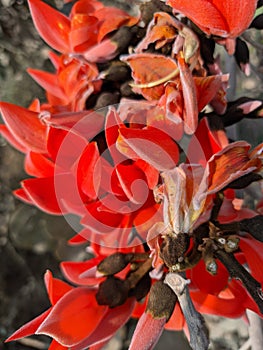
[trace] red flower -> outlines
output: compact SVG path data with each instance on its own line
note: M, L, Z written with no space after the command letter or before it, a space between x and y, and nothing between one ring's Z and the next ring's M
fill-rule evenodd
M80 111L85 109L85 102L91 94L99 91L101 87L102 82L98 77L98 70L95 64L92 64L70 56L66 54L57 57L54 53L50 53L50 58L56 69L56 74L33 69L28 69L28 72L36 82L45 89L48 102L48 105L43 105L41 109L47 109L53 112L51 113L66 111Z
M54 49L62 53L71 53L80 54L90 62L104 61L113 58L117 52L117 44L106 36L122 26L133 26L139 19L133 17L119 9L111 7L106 7L98 1L82 0L73 5L69 18L45 3L38 0L30 0L29 5L34 23L39 33L46 42Z
M103 239L105 243L111 246L118 242L119 246L124 246L131 239L133 224L144 239L154 217L158 217L158 205L154 200L152 191L158 182L159 176L158 168L164 169L173 167L178 160L178 147L170 137L160 130L152 128L138 129L125 127L118 114L114 109L110 110L106 118L105 130L107 147L104 151L99 136L104 124L104 118L99 114L88 111L69 113L58 113L53 115L48 112L35 112L6 103L1 103L1 111L9 131L14 134L25 149L26 155L25 167L29 174L36 177L22 181L22 188L16 191L17 196L49 213L58 214L75 213L82 217L81 221L90 234L89 239L98 242ZM136 148L137 155L133 156L129 153L120 153L116 146L116 141L120 131L125 138L125 142L133 145L134 140L139 143ZM167 142L160 148L155 140L161 137ZM149 151L155 147L158 151L158 158L154 156L155 152ZM18 122L26 127L17 129ZM167 163L161 156L162 154L167 156ZM41 147L35 148L41 140ZM33 125L37 131L31 130ZM131 135L139 133L135 138ZM26 126L31 124L31 129ZM97 142L91 140L97 138ZM35 120L35 124L30 122Z
M23 326L5 341L11 341L34 334L44 334L52 337L54 339L49 349L66 349L70 347L72 349L83 349L90 346L104 342L109 340L120 327L127 321L131 314L134 307L135 301L131 298L125 304L112 309L103 305L98 305L96 298L97 288L91 287L72 287L64 282L53 278L50 272L46 272L45 281L47 290L52 306L46 311L35 319Z

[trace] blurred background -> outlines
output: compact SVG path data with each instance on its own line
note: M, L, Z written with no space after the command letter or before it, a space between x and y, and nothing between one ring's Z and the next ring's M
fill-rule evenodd
M4 340L20 326L48 308L49 304L43 282L43 276L46 269L50 269L56 277L63 278L59 270L59 263L63 260L82 260L88 257L83 246L68 247L67 240L75 234L63 218L46 215L35 208L22 203L14 198L12 191L19 187L19 182L27 176L23 170L23 155L9 146L9 144L0 136L0 349L11 350L42 349L48 349L49 340L44 337L25 339L7 344L3 344ZM22 0L0 0L0 100L27 107L35 97L45 100L44 92L29 76L25 71L29 67L45 70L51 70L51 65L48 59L49 49L38 35L32 24L26 1ZM249 77L245 77L240 71L233 59L229 57L223 52L226 71L231 71L231 83L229 91L229 98L233 99L242 96L263 98L262 88L263 76L263 35L250 30L249 35L250 41L251 73ZM216 317L207 317L212 341L211 349L225 350L247 349L248 328L242 320L227 320ZM262 121L256 120L243 121L229 131L231 135L237 135L253 144L263 141ZM190 349L183 335L179 333L165 332L156 349L175 349L186 350ZM129 340L134 329L136 322L132 320L126 327L119 332L106 349L120 350L128 348ZM52 6L62 9L63 4L62 0L50 1ZM107 4L125 5L125 0L103 1Z

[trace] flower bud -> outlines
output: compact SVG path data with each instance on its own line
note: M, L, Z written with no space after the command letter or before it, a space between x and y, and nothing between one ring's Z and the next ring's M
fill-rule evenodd
M139 301L145 297L148 293L151 287L151 279L148 273L142 277L135 287L135 288L130 291L129 296L133 296L135 297L137 301Z
M105 276L113 275L123 270L133 258L135 254L130 253L126 254L118 252L107 257L103 260L100 263L97 268L97 271L104 275Z
M109 277L99 285L99 287L98 291L96 295L96 299L99 305L107 305L112 308L121 305L126 301L128 297L129 285L122 280L113 276L109 276Z
M162 281L157 281L151 287L147 306L146 311L147 312L151 314L153 318L166 318L166 321L168 321L172 314L174 309L177 298L171 288Z

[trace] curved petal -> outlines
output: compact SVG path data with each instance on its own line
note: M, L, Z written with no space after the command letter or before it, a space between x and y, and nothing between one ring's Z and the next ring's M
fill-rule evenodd
M51 308L50 308L40 315L31 321L27 323L20 328L7 339L4 341L7 342L17 340L21 338L29 336L35 334L37 330L42 323L50 313L51 312Z
M4 102L0 102L0 109L4 121L9 130L17 140L22 146L33 151L42 153L46 153L46 141L47 127L43 124L39 118L39 114L22 107L10 103Z
M5 124L1 124L0 127L0 133L12 146L18 150L23 153L26 153L27 151L27 147L26 147L20 143L8 129Z
M99 345L103 342L108 341L129 319L131 315L135 305L135 299L129 298L126 303L122 305L108 310L97 327L91 335L86 339L82 342L71 348L71 350L81 350L87 348L91 346Z
M61 268L63 273L67 279L71 282L76 284L85 286L86 285L95 285L101 282L104 278L105 277L101 278L96 277L96 271L95 269L93 277L90 276L86 277L82 277L82 274L95 267L101 262L102 258L94 258L87 261L81 262L76 262L66 261L61 263Z
M65 104L68 102L67 97L59 84L58 78L56 74L54 74L47 72L35 69L28 68L27 71L34 80L45 90L51 94L62 100L65 100Z
M155 320L149 312L145 312L139 320L132 338L129 350L150 350L154 347L162 333L166 322L166 317L160 318Z
M145 161L159 170L166 170L171 169L175 167L178 161L179 157L179 153L178 146L171 137L161 130L153 127L149 127L146 129L135 129L123 127L119 128L120 135L117 141L117 147L120 151L129 156L133 157L135 151L138 160L140 158ZM162 140L161 146L157 141ZM129 149L130 147L132 154ZM128 144L129 148L127 148Z
M22 181L22 187L29 198L34 204L42 210L48 213L53 214L61 214L61 209L59 205L55 190L54 179L52 176L47 178L39 178L29 179Z
M226 288L228 281L229 275L225 267L217 260L218 268L218 273L214 276L207 272L204 262L201 260L193 269L189 271L189 274L187 274L191 280L194 286L195 286L201 291L205 293L210 294L218 295L222 290Z
M70 31L70 20L64 15L60 12L54 9L45 3L41 1L37 0L29 0L29 5L34 24L42 38L48 43L51 47L60 52L70 52L68 36Z
M96 328L104 315L107 307L98 305L95 296L96 291L97 290L79 287L70 291L61 298L52 309L48 316L36 331L36 334L44 334L50 336L60 343L61 345L71 347L77 344L92 333Z
M48 349L49 350L66 350L69 348L62 346L64 345L59 344L57 341L53 340L52 341Z
M41 154L34 152L30 152L26 154L25 163L25 169L27 173L28 174L32 176L41 177L49 177L54 175L55 164L52 161L42 154Z
M58 301L60 299L68 292L72 289L73 289L73 287L66 283L58 279L54 278L53 279L52 273L48 270L45 274L44 279L49 298L52 305L56 304Z
M262 255L263 243L255 240L256 239L241 237L240 240L239 244L240 248L243 252L245 255L245 257L251 271L252 276L256 278L259 282L263 283L262 268L263 260Z
M180 77L182 89L183 98L184 102L184 127L185 133L190 135L194 133L197 127L198 123L198 112L197 95L197 91L191 71L185 61L182 57L178 57L178 66L180 73Z
M93 16L96 16L100 22L102 22L99 29L98 38L98 42L99 42L108 34L113 31L117 30L120 26L125 25L134 25L138 20L138 18L132 17L129 14L122 10L114 7L103 7L95 12Z
M80 158L76 165L77 167L77 175L78 185L85 194L91 199L96 199L98 196L99 189L101 182L101 167L99 150L96 142L92 142L87 145L85 149L82 153Z

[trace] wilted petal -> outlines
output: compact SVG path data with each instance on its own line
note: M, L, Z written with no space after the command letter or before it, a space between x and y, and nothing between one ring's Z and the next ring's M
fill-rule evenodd
M197 95L196 88L192 74L190 69L182 57L178 57L178 65L180 73L180 78L182 86L182 91L184 102L184 129L187 134L193 134L197 128L198 120L198 112Z
M196 86L197 97L198 107L198 111L201 111L216 95L223 84L225 84L228 79L228 75L224 74L226 75L215 75L199 78L201 77L194 77L194 81Z
M209 177L209 185L208 190L211 194L223 188L233 181L251 172L259 170L261 166L261 162L258 158L250 159L249 154L250 145L244 141L239 141L232 143L216 154L209 160L206 171Z
M142 94L146 99L150 100L158 100L164 93L164 83L172 79L172 76L178 73L177 69L177 65L175 61L169 57L164 56L155 54L145 53L143 54L134 54L127 56L122 57L122 60L128 63L132 70L132 76L135 80L135 84L142 84L146 86L144 88L135 86L133 89L134 91Z
M154 14L153 20L149 23L145 37L140 42L136 48L134 52L139 53L147 49L151 43L155 43L155 47L157 50L163 46L167 43L172 41L176 37L177 33L175 26L175 20L168 14L164 12L159 12Z

